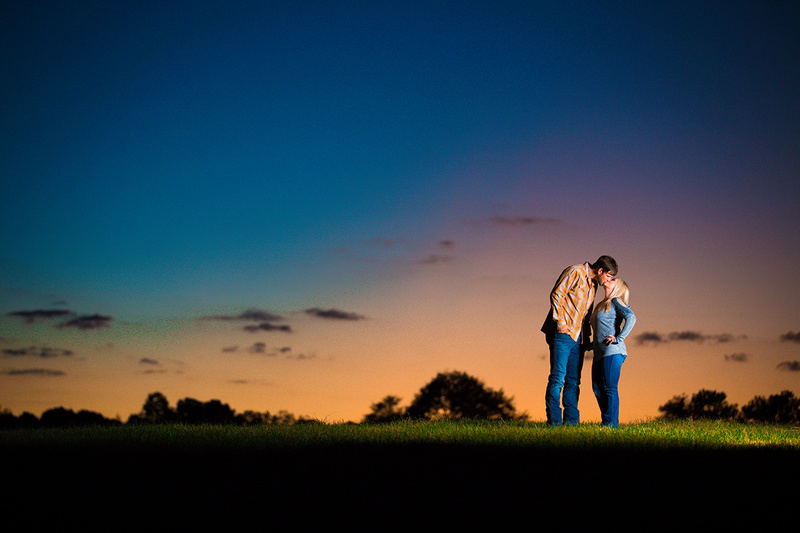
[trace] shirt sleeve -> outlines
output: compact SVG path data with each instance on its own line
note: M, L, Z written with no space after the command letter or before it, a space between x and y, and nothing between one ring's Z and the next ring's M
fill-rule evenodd
M565 327L569 325L567 321L568 310L565 301L570 288L574 286L578 280L578 272L573 268L568 268L563 271L556 285L551 292L550 297L551 301L552 317L556 324L557 328Z
M611 300L618 313L622 315L625 321L623 328L616 337L617 341L622 341L629 335L635 324L636 320L636 316L630 307L622 303L620 303L618 298Z

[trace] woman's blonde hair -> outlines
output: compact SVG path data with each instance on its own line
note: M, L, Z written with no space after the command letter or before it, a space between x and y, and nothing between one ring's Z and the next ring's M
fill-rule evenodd
M614 298L619 298L627 305L629 305L629 293L630 293L628 285L620 278L615 278L615 282L611 292L608 296L608 298L603 301L599 307L602 311L607 312L609 309Z

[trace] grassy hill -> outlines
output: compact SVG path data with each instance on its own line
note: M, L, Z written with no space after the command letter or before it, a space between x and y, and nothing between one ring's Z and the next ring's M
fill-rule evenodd
M526 530L546 527L550 519L577 526L628 525L660 530L667 526L719 527L732 525L762 528L783 523L783 517L794 516L798 498L797 481L800 477L800 428L709 422L646 422L610 430L594 425L554 429L534 422L437 422L406 422L384 425L342 424L305 424L252 427L180 425L9 431L0 432L0 449L6 462L3 499L10 511L49 520L55 517L62 526L75 519L97 525L103 520L168 529L211 526L215 519L232 528L250 516L267 529L278 523L304 531L313 526L413 527L427 530L447 526L513 527L521 519ZM48 514L36 510L58 510Z

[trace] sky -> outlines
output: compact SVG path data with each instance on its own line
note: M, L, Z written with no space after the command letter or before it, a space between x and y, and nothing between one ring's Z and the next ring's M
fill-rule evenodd
M707 389L725 392L731 404L800 387L800 8L795 1L686 2L408 1L59 2L10 0L0 6L0 226L0 409L36 414L58 406L128 420L154 391L171 401L219 399L238 412L282 410L331 422L360 421L385 395L399 396L403 405L440 372L463 371L506 395L533 420L544 420L544 393L550 364L541 328L554 282L565 267L612 254L631 289L631 305L637 317L620 383L622 423L652 418L671 397ZM586 361L580 404L583 421L599 421Z

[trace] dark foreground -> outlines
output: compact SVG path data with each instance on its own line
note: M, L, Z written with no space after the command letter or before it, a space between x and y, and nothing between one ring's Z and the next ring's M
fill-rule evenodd
M729 526L767 528L794 517L799 500L800 456L796 449L756 448L721 450L584 448L580 450L542 447L475 446L442 444L278 446L255 449L207 448L202 450L145 445L113 449L102 446L42 446L31 449L4 449L2 502L5 520L20 516L26 532L54 525L104 531L123 529L174 530L284 529L299 530L340 527L356 530L412 529L421 530L466 526L468 531L512 527L527 530L547 527L552 522L569 526L629 525L648 530L666 530L678 526L718 529Z

